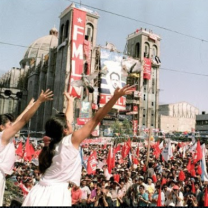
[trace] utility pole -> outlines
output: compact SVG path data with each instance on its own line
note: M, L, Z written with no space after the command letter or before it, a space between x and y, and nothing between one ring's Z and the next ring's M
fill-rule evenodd
M149 131L148 143L147 156L146 166L148 166L149 161L150 149L150 141L151 139L152 129L150 126Z

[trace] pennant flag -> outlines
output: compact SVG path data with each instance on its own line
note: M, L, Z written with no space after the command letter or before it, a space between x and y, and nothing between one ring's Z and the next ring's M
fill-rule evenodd
M196 193L195 186L194 182L192 182L192 188L191 192L195 194Z
M30 144L30 152L32 156L36 153L35 152L34 148L32 144Z
M155 184L157 181L156 175L154 174L153 173L152 179Z
M197 172L200 176L202 173L202 169L200 165L199 164L197 168Z
M120 179L120 178L119 174L114 174L113 178L114 176L114 182L115 180L118 184Z
M33 156L33 158L38 158L41 151L42 150L36 150Z
M159 191L157 203L157 206L160 207L162 206L161 199L161 189L160 187Z
M169 160L171 160L169 159L173 156L172 152L171 141L169 138L168 143L164 149L163 148L162 155L163 157L166 162Z
M208 181L208 177L206 163L205 157L206 151L205 153L206 149L205 144L203 144L202 147L202 159L200 163L202 171L201 178L202 181Z
M182 170L179 172L179 176L177 177L179 177L179 181L184 181L186 177L185 178L185 174Z
M202 158L202 152L200 144L200 141L198 140L196 149L197 153L197 155L196 162L201 160Z
M17 149L16 150L16 154L21 157L23 157L24 154L23 149L22 142L20 142Z
M133 164L134 164L138 165L139 163L138 159L136 158L132 155L132 160Z
M191 169L190 174L191 172L191 176L196 177L196 174L195 169Z
M139 157L140 152L139 147L138 145L136 152L136 155Z
M87 166L85 162L84 161L83 155L84 157L83 148L81 146L79 150L80 151L81 163L85 170L87 170Z
M187 168L187 169L190 174L191 170L191 159L189 159L189 161L186 168Z
M115 166L115 157L114 152L112 147L110 147L107 158L107 162L106 160L108 168L108 171L111 175L111 171Z
M115 154L119 151L120 151L120 144L117 146L116 146L114 150Z
M32 157L32 154L30 145L29 141L29 137L27 137L27 139L25 147L25 151L24 160L29 161L31 161Z
M153 156L154 154L156 159L159 158L159 157L161 153L161 151L159 147L159 143L158 142L154 145L153 149L154 147Z
M126 158L130 151L131 147L130 148L129 143L125 143L122 149L122 157L125 158Z
M97 155L96 151L93 151L89 157L88 159L87 168L87 174L93 174L93 176L96 172L97 159Z
M207 190L208 188L206 186L204 196L204 207L208 207L208 195Z

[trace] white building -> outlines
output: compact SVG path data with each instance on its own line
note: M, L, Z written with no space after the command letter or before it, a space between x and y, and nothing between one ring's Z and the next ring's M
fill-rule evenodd
M178 103L162 105L159 106L159 125L160 129L166 132L170 132L177 131L179 132L190 131L193 129L195 129L196 119L196 115L200 114L199 113L199 109L193 106L186 102L180 102Z

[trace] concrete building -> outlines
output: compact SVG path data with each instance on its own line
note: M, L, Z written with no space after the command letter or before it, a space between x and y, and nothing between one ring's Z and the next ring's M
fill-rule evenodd
M137 59L141 62L142 68L139 78L131 78L128 80L130 84L139 83L136 90L140 91L140 95L139 99L134 96L129 99L137 100L136 104L138 108L138 114L134 115L134 119L138 120L139 127L147 127L158 128L158 116L159 94L159 68L161 63L160 60L160 44L161 38L156 34L151 31L146 30L141 28L140 30L136 30L135 32L127 36L126 50L126 54L131 56L136 59ZM133 103L126 102L130 105ZM146 72L150 74L147 76ZM147 72L147 68L150 70Z
M197 116L199 112L198 108L195 107L186 102L180 102L178 103L162 105L159 106L159 128L164 131L167 132L171 132L175 131L182 132L186 131L190 132L193 129L195 129L196 119L196 114Z
M207 113L203 111L202 114L197 115L196 118L196 131L200 131L199 132L201 136L206 135L208 135L208 115Z

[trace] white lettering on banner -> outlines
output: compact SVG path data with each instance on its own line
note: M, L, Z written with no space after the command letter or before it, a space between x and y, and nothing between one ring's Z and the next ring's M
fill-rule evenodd
M89 161L92 171L95 171L96 169L97 162L94 156L93 155L90 161Z
M72 69L71 73L73 74L77 74L75 72L76 67L75 69L76 64L75 60L72 60ZM70 80L73 81L73 79Z
M83 36L85 34L83 32L79 32L78 29L83 30L84 30L84 28L77 25L74 25L73 39L73 40L77 40L77 35L79 34Z
M76 48L76 44L77 43L73 42L73 48L72 57L74 58L75 57L80 59L83 60L83 45L80 44L78 47L78 49Z

